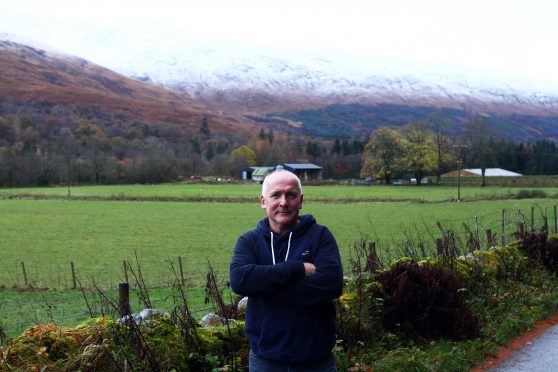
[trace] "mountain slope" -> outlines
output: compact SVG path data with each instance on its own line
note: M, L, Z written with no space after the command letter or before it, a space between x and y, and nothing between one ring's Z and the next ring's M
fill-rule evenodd
M238 112L262 113L321 107L333 104L360 104L364 105L389 104L416 106L442 107L493 114L558 115L558 86L548 81L535 80L523 77L504 75L497 71L465 70L452 67L406 61L393 61L369 55L353 55L301 50L274 50L262 48L256 50L238 45L198 45L193 42L164 48L147 48L143 50L130 50L130 54L135 56L131 64L124 61L111 61L111 67L122 73L179 90L208 105Z
M204 116L215 117L212 121L212 129L221 130L239 129L246 130L245 125L240 127L237 119L230 117L217 117L211 114L207 109L181 93L148 83L135 80L79 58L61 55L9 41L0 41L0 101L18 104L38 103L70 105L93 112L101 110L124 117L153 122L175 122L197 129Z
M325 137L345 137L368 135L380 126L400 127L411 122L426 121L435 114L442 114L451 124L451 129L454 135L458 135L461 131L464 123L474 118L475 113L459 109L430 107L426 106L409 106L389 104L367 105L353 104L347 105L337 104L315 109L308 109L285 113L270 114L266 115L267 122L279 130L286 125L287 121L301 123L298 132L307 135ZM496 135L515 142L535 141L543 138L552 139L558 142L558 115L553 116L520 115L514 114L491 114L486 116Z

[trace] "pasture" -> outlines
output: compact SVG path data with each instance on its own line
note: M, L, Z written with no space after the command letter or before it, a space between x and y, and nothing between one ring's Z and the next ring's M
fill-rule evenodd
M8 325L48 321L51 317L62 323L74 324L87 316L85 305L78 290L73 290L71 263L81 284L87 287L93 280L107 290L124 279L123 261L134 262L136 253L140 262L142 273L150 287L168 287L178 272L177 257L182 257L185 278L194 289L203 286L209 262L225 283L228 273L228 266L238 234L253 228L265 214L257 203L259 185L239 185L173 184L156 186L102 186L72 187L72 195L83 199L64 198L67 188L5 189L0 191L0 276L1 318ZM517 189L495 189L463 188L461 194L465 202L452 201L456 194L455 188L427 187L306 186L303 213L313 214L318 222L329 227L337 239L346 269L350 256L351 247L363 237L376 242L383 255L396 255L390 249L420 234L434 248L433 239L442 235L435 222L440 221L444 227L463 231L463 222L472 227L477 223L481 232L488 229L500 234L503 209L507 214L507 235L513 232L518 218L528 223L531 207L535 206L536 225L540 226L545 212L552 221L556 199L499 199L517 193ZM47 292L16 292L14 288L29 287L53 289ZM206 202L181 202L171 198L201 197ZM166 292L157 293L164 308ZM198 291L198 307L203 305L203 295ZM18 309L16 319L6 313L14 309ZM26 287L22 262L25 267Z
M253 200L257 201L260 191L260 185L252 183L237 184L221 183L174 183L158 185L118 185L96 186L70 186L70 196L76 198L125 199L156 199L160 200L201 199L206 200L217 199L236 200L246 202ZM457 199L457 188L446 186L396 187L390 186L363 186L341 185L319 186L303 185L306 201L317 201L329 203L347 201L381 201L385 200L414 201L449 201ZM484 198L501 198L512 197L518 194L520 190L539 190L550 196L558 196L557 188L493 187L482 188L478 187L461 187L461 196L462 200L476 200ZM68 187L43 187L41 188L12 188L0 189L0 198L26 197L61 198L68 197Z

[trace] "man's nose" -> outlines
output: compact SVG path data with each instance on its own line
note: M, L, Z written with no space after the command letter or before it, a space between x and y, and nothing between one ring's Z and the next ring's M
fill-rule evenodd
M287 204L287 199L285 195L282 195L280 198L279 202L281 206L283 206Z

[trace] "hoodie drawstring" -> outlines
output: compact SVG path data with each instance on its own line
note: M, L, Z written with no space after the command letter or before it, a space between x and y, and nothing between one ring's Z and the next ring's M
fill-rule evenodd
M273 265L277 264L276 263L274 249L274 245L273 232L270 231L271 239L270 237L271 245L271 249ZM287 250L285 258L284 262L285 261L287 261L290 249L291 240L292 234L292 232L290 232L288 242Z

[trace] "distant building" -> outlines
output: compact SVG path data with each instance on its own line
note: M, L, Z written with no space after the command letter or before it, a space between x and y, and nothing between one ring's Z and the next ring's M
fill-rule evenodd
M499 168L485 168L485 177L515 177L522 176L522 174L517 173L503 169ZM473 168L471 169L461 169L460 177L482 177L482 170L479 168ZM442 177L459 177L459 172L458 170L443 174Z
M243 180L251 180L252 178L252 174L254 170L252 167L247 167L249 168L242 169L240 172L240 179Z
M323 168L317 165L310 163L286 163L281 165L285 169L290 171L297 175L302 181L315 180L322 180L323 176Z
M244 180L250 180L262 183L265 177L274 170L283 169L290 171L298 176L302 181L315 180L320 180L323 178L322 174L323 168L317 165L309 163L285 163L275 166L263 166L257 167L255 166L243 169L240 174L240 178Z
M276 168L267 166L265 167L251 167L253 170L251 174L251 178L254 182L258 182L262 183L265 177Z

